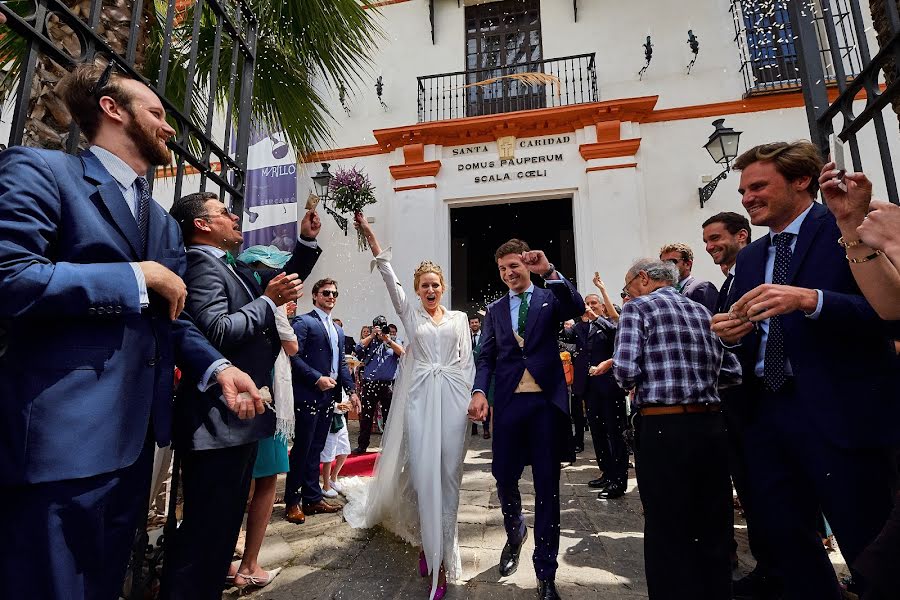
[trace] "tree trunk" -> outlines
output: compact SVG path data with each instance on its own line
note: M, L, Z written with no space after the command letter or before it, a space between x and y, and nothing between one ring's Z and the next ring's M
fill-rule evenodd
M900 9L900 0L870 0L870 8L877 39L880 47L884 47L891 38L891 30L887 12L887 2L896 2L899 11ZM884 69L886 83L889 87L900 75L900 68L891 57L885 64ZM891 99L894 112L898 115L898 122L900 122L900 93Z
M44 55L38 59L31 89L23 145L54 149L65 149L69 134L70 114L56 91L56 84L68 71ZM106 0L103 4L97 32L117 54L124 55L131 32L132 0ZM48 36L60 47L66 49L72 56L78 56L81 52L80 44L73 30L54 16L48 20ZM154 3L150 0L144 0L143 21L140 31L141 41L137 43L136 68L140 73L143 62L142 53L147 44L150 19L154 14ZM85 22L89 20L92 0L68 0L66 3L69 9ZM79 146L86 146L86 140L81 136Z

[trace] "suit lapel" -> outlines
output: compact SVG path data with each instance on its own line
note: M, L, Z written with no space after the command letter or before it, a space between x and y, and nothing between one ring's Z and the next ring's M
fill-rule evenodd
M510 320L510 310L511 310L509 293L506 293L493 308L501 313L496 320L498 330L503 330L503 335L509 338L510 342L517 345ZM499 333L494 335L499 341L500 336Z
M743 294L751 290L765 282L765 269L768 250L770 242L768 234L758 243L752 244L740 252L747 252L747 256L746 263L742 265L742 268L736 271L736 278L740 278L747 283L739 290L734 290ZM732 282L732 288L734 288L736 282ZM734 300L739 299L734 296Z
M147 247L147 256L159 256L161 250L159 246L166 228L166 212L155 201L151 201L149 219Z
M788 273L786 283L790 285L796 276L803 261L812 245L814 240L824 221L824 217L826 209L817 203L814 203L812 210L807 215L802 224L794 250L792 255Z
M333 349L330 337L327 330L325 324L315 310L314 310L307 314L311 315L319 325L319 329L325 337L327 344L329 356L329 363L330 365L333 358Z
M117 229L128 244L134 256L140 259L144 258L145 254L140 242L140 234L136 221L127 204L118 184L91 152L85 152L80 155L84 169L85 178L98 184L98 192L103 204L108 212L113 225Z
M531 296L524 338L528 341L538 319L541 311L546 303L546 299L549 292L536 286Z

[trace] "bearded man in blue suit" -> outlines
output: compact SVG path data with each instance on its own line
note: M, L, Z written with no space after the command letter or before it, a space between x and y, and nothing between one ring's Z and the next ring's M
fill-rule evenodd
M142 83L123 77L110 68L83 64L62 81L64 101L92 145L79 156L16 146L0 154L0 327L7 332L0 353L0 492L5 504L0 514L0 571L9 575L3 593L14 598L118 599L136 527L147 508L154 442L165 446L171 439L173 370L176 363L204 389L218 385L227 405L245 419L264 411L260 396L251 379L224 359L186 317L179 318L185 302L185 251L178 226L152 198L145 175L152 166L167 164L171 157L165 142L174 132L156 95ZM249 391L253 400L238 399L239 391Z
M559 600L555 586L560 522L559 488L560 463L574 461L567 387L557 344L557 334L563 321L579 317L584 309L584 301L573 285L556 271L542 251L532 251L524 241L513 239L500 246L495 255L501 278L510 290L508 294L489 305L486 312L469 413L473 421L483 421L489 409L485 393L495 377L493 453L492 473L495 477L508 540L502 552L499 568L501 575L508 576L516 570L522 545L527 537L518 483L526 465L531 464L535 491L535 550L533 559L541 600ZM531 272L540 275L548 285L546 290L531 283Z

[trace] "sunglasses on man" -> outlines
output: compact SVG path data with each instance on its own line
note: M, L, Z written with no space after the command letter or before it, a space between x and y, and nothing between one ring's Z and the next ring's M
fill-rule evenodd
M339 294L340 293L336 290L320 290L319 293L320 294L325 297L330 297L337 298Z

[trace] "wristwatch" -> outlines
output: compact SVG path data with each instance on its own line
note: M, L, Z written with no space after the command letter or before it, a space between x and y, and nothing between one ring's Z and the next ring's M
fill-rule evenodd
M229 362L225 362L214 369L211 375L211 381L215 382L217 379L219 374L226 369L233 366L233 364Z
M549 263L549 267L548 271L540 275L544 280L549 279L553 275L556 270L554 265L552 264L554 263Z

